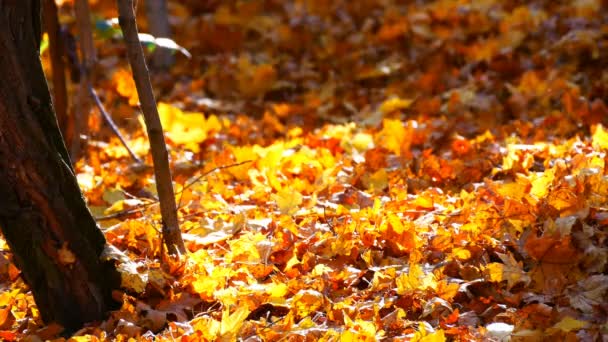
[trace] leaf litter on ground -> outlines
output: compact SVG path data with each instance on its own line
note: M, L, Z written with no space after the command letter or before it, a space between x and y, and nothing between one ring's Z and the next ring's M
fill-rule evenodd
M253 0L249 1L170 2L169 10L175 30L174 43L192 55L190 59L179 56L170 73L153 77L171 156L182 230L189 254L178 260L165 258L161 250L159 209L155 203L152 169L132 166L122 144L91 118L92 141L76 168L78 180L94 213L105 214L125 213L100 222L123 277L123 288L115 297L124 304L105 321L82 329L71 340L252 340L435 341L460 340L599 340L607 338L608 256L607 96L608 20L605 1L593 0L567 2L535 1L431 1L427 2L298 0L289 2ZM136 154L150 164L141 123L136 119L137 101L122 49L113 40L97 39L103 73L96 87ZM1 258L0 336L6 340L59 338L60 328L44 325L4 243ZM117 15L109 3L92 3L93 12L107 20ZM142 16L142 33L148 27Z

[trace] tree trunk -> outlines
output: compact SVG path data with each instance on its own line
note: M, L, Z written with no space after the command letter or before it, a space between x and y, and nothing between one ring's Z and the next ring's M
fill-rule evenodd
M106 241L88 209L79 188L64 144L62 140L39 58L40 28L40 0L0 0L0 102L0 226L25 281L30 287L44 322L57 322L70 329L76 329L88 322L102 319L115 305L110 293L118 286L119 278L114 266L99 259Z
M78 33L78 45L80 53L80 62L77 66L80 72L80 81L78 95L77 99L74 105L74 137L71 142L70 149L70 155L75 163L78 159L82 152L83 142L80 137L89 137L88 124L91 106L89 99L87 86L92 69L97 60L97 55L94 43L91 22L91 15L88 0L75 0L74 5L76 21Z
M64 58L65 52L64 39L62 36L60 22L59 24L58 9L55 0L43 0L44 23L47 34L48 32L49 48L52 70L53 98L54 106L58 122L63 136L66 141L71 141L73 133L69 131L69 126L67 92L65 72L66 68Z
M148 25L150 33L156 38L171 38L171 31L169 21L167 5L166 0L145 0L146 18L147 16ZM174 57L171 50L157 45L152 57L152 65L154 68L163 70L168 68L174 63Z

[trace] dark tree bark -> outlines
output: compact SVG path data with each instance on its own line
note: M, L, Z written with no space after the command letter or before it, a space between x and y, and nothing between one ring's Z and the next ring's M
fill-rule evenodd
M40 28L40 0L0 0L0 89L0 226L25 281L30 287L44 322L57 322L70 329L75 329L88 322L102 319L115 304L111 296L119 281L114 265L100 259L105 243L105 239L88 209L78 186L65 145L62 140L39 58Z

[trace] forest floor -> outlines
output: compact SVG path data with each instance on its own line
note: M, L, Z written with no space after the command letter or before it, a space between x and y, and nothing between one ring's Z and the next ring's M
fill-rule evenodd
M514 340L600 341L608 339L608 107L608 3L599 0L555 1L496 1L302 0L200 1L169 2L175 42L192 54L175 53L175 65L167 72L153 72L153 82L170 152L182 230L189 253L177 261L164 255L159 230L160 217L146 136L138 115L138 102L121 39L111 38L118 28L107 21L116 16L115 2L92 1L98 62L93 78L94 86L134 151L148 166L136 165L93 107L88 124L88 143L76 165L78 181L110 244L130 258L122 263L123 290L115 295L123 305L106 320L80 330L70 341L124 340L206 341L376 341ZM0 257L0 339L60 340L61 327L44 325L4 243ZM69 0L62 6L62 19L71 28ZM140 32L148 32L141 5ZM77 85L70 85L71 100L79 96Z

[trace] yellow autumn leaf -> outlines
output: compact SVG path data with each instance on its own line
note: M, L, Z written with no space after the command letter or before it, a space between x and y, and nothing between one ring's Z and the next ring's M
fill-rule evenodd
M358 341L356 342L365 341L377 341L377 331L376 326L373 322L367 321L361 319L357 319L353 321L348 315L344 315L344 325L349 329L342 332L340 336L340 341Z
M398 235L402 235L407 229L404 225L400 217L392 213L390 213L387 218L387 222L389 223L392 230L393 231Z
M550 189L550 185L552 184L554 177L555 169L548 169L541 173L530 173L531 181L532 186L530 190L530 195L534 196L537 200L545 197L548 193Z
M122 96L128 98L129 105L133 106L137 106L139 104L139 100L138 95L133 78L131 72L125 69L120 68L112 74L112 80L116 88L116 91Z
M231 270L226 268L220 267L214 267L210 274L197 274L195 279L192 281L191 285L193 292L198 294L201 298L206 300L215 299L214 296L215 291L224 287Z
M264 241L266 237L260 233L247 233L229 242L231 252L226 255L226 262L232 263L237 262L244 262L259 263L261 260L258 247L259 242Z
M272 197L276 202L279 208L280 213L286 215L292 215L296 213L299 209L303 201L301 193L288 188L284 188L279 190L277 194Z
M295 310L295 313L300 317L305 317L322 307L323 304L325 303L323 294L317 291L313 290L301 290L294 295L292 302L292 306Z
M457 247L453 249L452 252L453 257L459 260L464 261L469 259L470 257L471 259L471 253L468 249L460 247Z
M451 283L445 280L441 280L437 282L436 291L437 295L441 298L445 300L451 300L458 292L461 286L457 283L451 282Z
M259 159L259 155L256 149L254 147L256 146L235 146L230 148L233 157L236 164L241 163L243 164L226 169L226 172L230 174L238 180L244 181L245 180L249 180L249 172L252 168L251 163L245 163L243 162L250 161L254 161Z
M488 276L488 280L494 282L499 282L503 280L503 264L494 262L495 263L490 263L485 266L485 272L486 270Z
M285 266L285 271L287 271L296 266L301 264L301 261L296 257L298 256L294 254L288 261Z
M142 205L142 201L138 199L128 198L130 199L124 199L115 201L111 206L106 209L105 208L104 214L108 215L126 210L135 207Z
M522 197L530 191L530 182L524 178L520 178L513 182L508 182L500 184L496 184L496 190L501 196L508 197L515 200L521 200Z
M360 332L363 336L370 337L375 337L377 332L376 326L373 322L361 320L362 319L358 319L354 322L356 330Z
M592 136L592 144L594 148L599 149L604 149L604 150L608 149L608 133L601 124L598 124L595 128L595 130Z
M239 332L240 328L250 312L248 308L244 306L239 306L236 311L231 314L229 312L229 308L225 309L222 314L222 319L220 325L220 334L222 337L233 336Z
M207 277L201 276L191 283L192 288L194 292L200 294L204 298L211 298L213 293L218 286L219 288L219 284L218 280Z
M412 203L415 206L419 208L426 209L433 209L434 207L434 202L432 198L428 196L422 195L418 195Z
M445 334L443 330L441 329L436 330L436 331L425 336L418 341L423 342L445 342L446 340Z
M317 324L310 316L308 317L306 317L303 319L297 324L297 328L300 329L309 329L314 327L318 325Z
M421 286L424 273L421 266L417 264L410 264L409 272L403 273L398 277L396 279L397 293L401 295L411 292L417 289Z
M362 339L359 338L358 334L350 330L345 330L341 332L339 341L342 342L360 342Z
M8 306L16 299L14 298L19 292L19 290L11 290L13 291L8 291L0 293L0 306L5 307L3 306Z
M477 224L472 222L468 222L466 223L460 227L460 230L465 232L478 233L480 230L480 226Z
M167 103L160 102L158 105L158 110L162 126L168 137L173 142L179 145L183 145L195 152L199 151L198 145L206 140L210 132L216 132L221 130L222 126L221 122L215 115L211 115L206 119L204 114L199 112L184 112L180 109Z
M402 121L398 119L384 119L382 131L378 134L376 138L376 142L381 146L394 153L399 156L402 154L402 148L403 148L407 138L407 131Z
M320 277L333 271L333 269L326 265L322 264L319 264L315 266L312 271L311 274L316 277Z
M270 298L282 298L286 295L287 295L289 289L287 285L283 283L272 283L266 288L266 292L272 297Z
M372 135L365 133L356 133L352 138L350 142L351 144L357 151L362 152L368 150L368 149L373 147L373 139Z
M378 193L387 188L389 184L389 178L386 169L383 168L373 173L368 175L364 179L364 183L368 190L375 193Z
M380 112L385 115L389 113L409 108L414 101L411 99L403 99L396 97L391 97L382 103L379 108Z
M99 339L91 335L83 335L81 336L74 336L70 337L69 341L72 342L91 342L98 341Z
M568 316L563 318L560 322L556 323L551 329L555 329L560 330L566 332L574 331L582 329L588 326L590 324L587 322L578 320Z
M220 333L220 329L221 323L218 321L208 316L201 316L193 319L190 324L195 332L201 337L209 341L217 340L216 339Z
M236 288L232 287L228 287L216 290L213 295L216 300L221 303L225 307L231 307L239 304L240 300L239 294Z
M444 330L438 329L432 333L428 333L425 324L429 324L427 323L420 322L418 331L414 335L411 340L413 342L442 342L446 341Z

